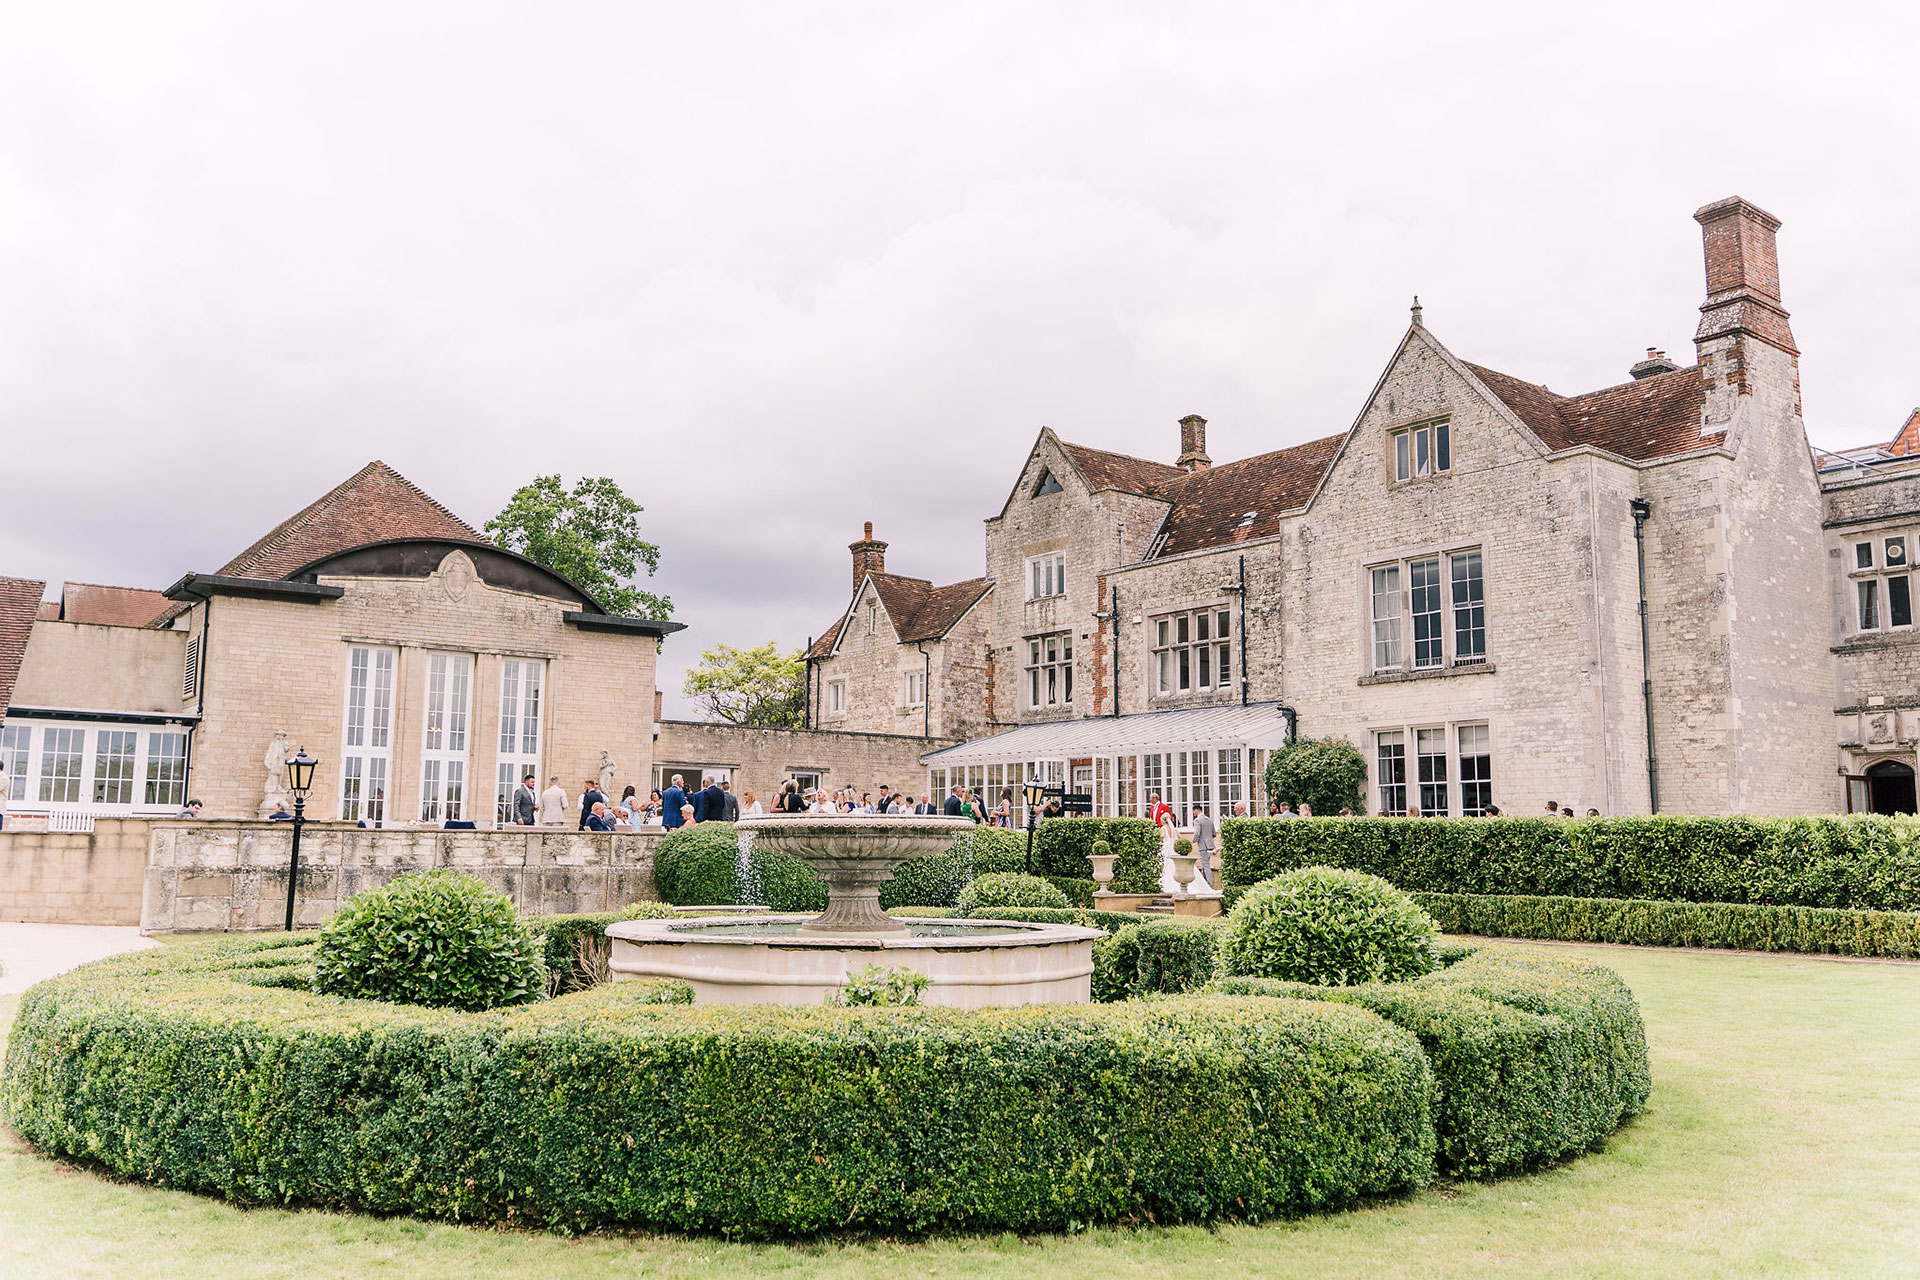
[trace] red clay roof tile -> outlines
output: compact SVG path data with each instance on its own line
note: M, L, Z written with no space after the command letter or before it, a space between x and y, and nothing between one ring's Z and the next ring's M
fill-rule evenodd
M0 578L0 716L5 715L45 587L44 581Z

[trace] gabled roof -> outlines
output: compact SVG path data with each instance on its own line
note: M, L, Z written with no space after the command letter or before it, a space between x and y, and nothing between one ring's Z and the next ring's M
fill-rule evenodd
M872 583L901 643L912 643L942 638L993 586L990 579L980 578L935 588L928 580L874 572L865 579ZM807 656L816 660L831 656L847 620L844 614L810 649Z
M21 663L45 588L45 582L0 577L0 716L5 714L18 675Z
M1271 536L1279 532L1281 513L1304 507L1346 438L1340 434L1180 476L1162 487L1160 494L1172 504L1163 523L1157 555L1163 556Z
M54 614L58 619L71 623L135 627L144 627L169 610L171 603L163 592L151 589L68 582L62 586L62 597Z
M394 540L447 538L483 542L488 540L382 461L375 461L271 530L217 572L224 577L281 578L313 562L353 547Z
M1553 451L1590 445L1635 461L1650 461L1724 443L1725 431L1702 434L1700 428L1705 389L1700 369L1694 366L1574 396L1561 396L1546 388L1464 361L1467 368Z
M1093 490L1112 489L1148 497L1161 497L1160 489L1166 484L1185 477L1187 473L1179 467L1061 441L1061 447Z

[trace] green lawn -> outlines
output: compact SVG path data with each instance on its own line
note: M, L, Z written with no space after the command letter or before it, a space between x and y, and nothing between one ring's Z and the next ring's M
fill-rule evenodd
M1015 1276L1019 1277L1216 1275L1273 1277L1800 1276L1920 1276L1920 966L1581 946L1571 949L1620 970L1643 1003L1651 1044L1656 1085L1649 1108L1601 1153L1526 1179L1441 1186L1411 1199L1360 1211L1263 1227L1106 1231L1068 1238L988 1237L842 1245L750 1246L687 1238L557 1238L320 1213L240 1209L186 1194L122 1185L38 1156L0 1128L0 1274L23 1277L407 1277L685 1275ZM18 1002L0 997L0 1036Z

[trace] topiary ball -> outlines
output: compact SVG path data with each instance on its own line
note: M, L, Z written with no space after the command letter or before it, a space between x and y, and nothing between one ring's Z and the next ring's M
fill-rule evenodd
M356 895L322 929L315 959L314 990L336 996L475 1011L529 1002L545 995L546 973L542 948L507 896L469 874L431 871L403 875L382 887Z
M1437 928L1431 917L1402 892L1383 879L1353 870L1316 866L1291 871L1253 886L1237 901L1226 922L1220 948L1222 972L1333 986L1400 981L1432 971Z
M1035 907L1068 908L1073 904L1064 892L1041 877L1009 872L983 874L966 886L959 894L956 905L961 915L972 915L984 910L1011 907Z

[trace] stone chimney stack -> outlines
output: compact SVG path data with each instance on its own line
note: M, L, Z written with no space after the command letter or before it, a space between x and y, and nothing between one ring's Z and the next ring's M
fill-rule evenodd
M1646 349L1646 358L1630 367L1630 375L1635 381L1659 374L1677 371L1679 366L1671 360L1663 350L1651 347Z
M1196 414L1190 414L1178 420L1181 431L1181 454L1175 464L1190 473L1211 467L1211 461L1206 452L1206 419Z
M856 592L868 574L885 574L884 554L888 544L873 538L873 525L870 520L864 523L863 539L848 545L852 555L853 588Z
M1694 216L1702 227L1707 292L1695 341L1707 393L1702 430L1717 430L1734 416L1741 398L1755 393L1757 368L1779 366L1791 370L1793 414L1799 415L1797 348L1781 298L1775 235L1781 220L1740 197L1731 197L1700 208Z

